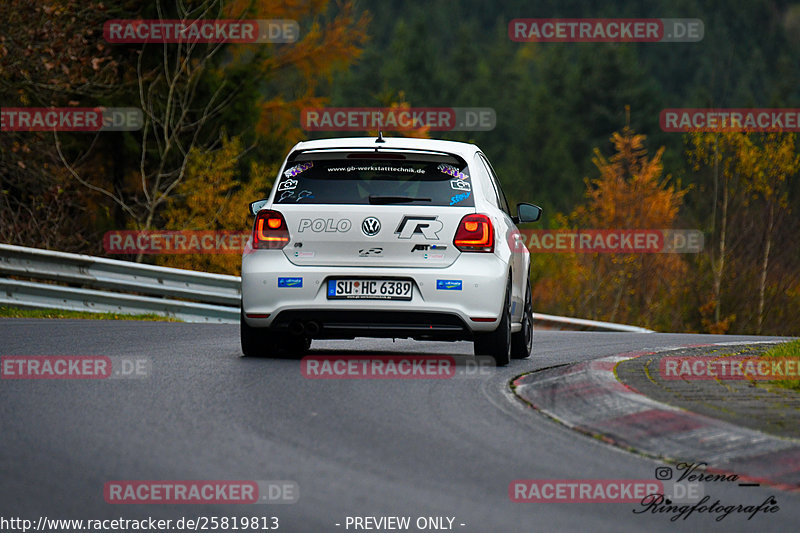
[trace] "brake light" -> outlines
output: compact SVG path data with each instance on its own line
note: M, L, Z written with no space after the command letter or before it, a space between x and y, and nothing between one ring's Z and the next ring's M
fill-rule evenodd
M491 220L487 215L481 214L470 214L463 217L459 224L453 243L461 252L493 252L494 246L494 232Z
M280 212L269 210L258 212L255 222L253 234L253 249L282 249L289 241L289 234L287 225L283 216Z

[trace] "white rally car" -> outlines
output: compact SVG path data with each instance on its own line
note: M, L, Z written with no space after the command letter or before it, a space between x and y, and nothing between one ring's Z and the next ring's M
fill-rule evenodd
M493 356L498 366L530 355L533 331L528 249L520 243L517 247L518 230L515 224L539 220L541 208L521 203L513 215L487 158L475 145L441 140L380 137L327 139L298 143L289 153L268 199L253 202L249 209L256 216L253 233L243 253L241 340L244 355L301 354L309 348L311 339L339 339L375 337L474 341L474 354Z

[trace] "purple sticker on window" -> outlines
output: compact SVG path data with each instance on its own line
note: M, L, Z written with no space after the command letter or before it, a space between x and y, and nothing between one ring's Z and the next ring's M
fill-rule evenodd
M460 171L455 167L445 164L440 164L437 169L446 174L461 180L468 179L467 175Z

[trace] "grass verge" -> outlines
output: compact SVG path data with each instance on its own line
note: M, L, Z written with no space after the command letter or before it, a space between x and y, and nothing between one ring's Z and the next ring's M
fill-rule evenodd
M141 314L133 315L114 313L99 313L80 311L72 311L53 309L24 309L0 306L0 317L11 318L34 318L57 319L81 319L104 320L129 320L152 321L182 322L178 319L154 314Z
M762 358L769 359L792 359L796 361L800 361L800 340L795 340L787 343L778 344L761 355ZM800 379L786 379L782 380L771 381L770 384L800 392Z

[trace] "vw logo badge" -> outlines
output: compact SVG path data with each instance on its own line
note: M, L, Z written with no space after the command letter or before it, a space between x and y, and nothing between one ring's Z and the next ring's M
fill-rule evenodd
M380 231L381 227L380 223L378 219L374 217L368 217L363 220L361 226L362 232L367 236L373 236L377 235Z

